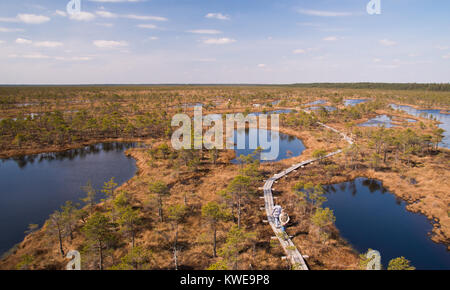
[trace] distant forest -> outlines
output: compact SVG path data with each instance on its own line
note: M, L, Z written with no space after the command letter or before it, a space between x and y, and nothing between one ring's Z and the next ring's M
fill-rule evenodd
M397 90L416 90L439 91L450 91L450 83L432 83L428 84L416 83L309 83L305 84L293 84L292 86L296 87L317 88L325 88L348 89L374 89Z

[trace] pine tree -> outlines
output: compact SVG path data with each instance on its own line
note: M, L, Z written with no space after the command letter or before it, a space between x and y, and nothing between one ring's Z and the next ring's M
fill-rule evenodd
M97 212L90 217L82 229L83 232L89 244L88 245L93 247L94 249L98 251L98 261L99 269L103 271L104 263L104 251L110 247L115 238L114 233L113 226L108 217L102 214Z
M251 190L250 189L250 178L245 176L239 175L232 180L227 189L232 195L234 198L237 209L238 219L238 228L241 228L241 223L242 205L243 199L250 194Z
M103 193L109 198L113 198L114 196L114 192L115 188L119 185L113 180L116 178L112 177L108 182L104 182L104 184L101 191Z
M216 202L209 202L202 207L202 217L204 218L208 221L211 226L213 233L213 257L217 257L216 249L217 241L217 228L218 224L220 221L224 221L230 218L230 213L226 210L220 205Z
M158 215L161 222L163 221L163 198L169 195L170 195L170 193L169 189L165 183L161 181L157 181L152 183L151 183L149 187L150 193L154 194L157 196L158 204Z
M402 256L391 260L389 263L388 268L388 270L415 270L415 267L412 266L409 260Z
M63 247L63 238L64 238L66 234L66 230L64 220L64 218L61 212L57 210L52 214L51 214L49 219L47 222L47 232L51 234L52 235L56 235L58 239L60 252L63 258L65 254Z
M93 187L91 182L89 181L86 186L83 186L82 189L86 194L87 195L83 198L81 198L81 201L88 205L90 212L92 215L95 206L96 200L96 191Z
M131 238L132 248L136 247L135 246L135 239L139 229L140 223L141 225L140 211L136 209L135 211L131 206L127 206L127 207L121 209L119 213L119 216L118 223L120 227L120 231L127 237Z
M177 205L170 206L168 209L168 217L171 222L174 233L173 244L173 256L174 260L175 270L178 270L178 244L179 230L179 226L184 220L187 213L187 207L181 204L177 204Z

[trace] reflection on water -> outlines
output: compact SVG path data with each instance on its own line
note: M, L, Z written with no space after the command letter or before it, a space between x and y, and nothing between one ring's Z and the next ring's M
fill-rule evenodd
M281 100L278 100L271 102L271 105L276 106L281 102Z
M134 143L127 143L113 142L111 143L100 143L86 146L81 148L73 149L65 151L57 152L42 153L33 155L29 155L17 156L5 159L1 159L1 163L11 160L15 162L19 168L25 168L28 164L32 164L35 162L39 163L45 161L50 162L54 161L73 160L78 157L82 159L88 155L98 154L102 152L109 152L113 151L121 153L130 148L136 148L138 144Z
M366 122L359 125L359 126L366 127L379 127L383 126L386 128L390 128L394 126L392 123L392 119L389 116L385 115L380 115L376 117L371 119Z
M307 110L311 110L316 111L323 109L322 108L329 112L337 110L337 108L336 107L328 106L314 106L307 108Z
M440 122L439 127L445 130L444 135L444 140L438 145L450 149L450 115L442 113L440 110L433 110L429 109L419 110L409 106L390 104L393 109L401 110L411 115L419 117L432 118Z
M303 145L302 141L294 136L289 135L281 133L273 135L278 136L279 144L279 153L278 157L274 160L270 160L270 162L273 162L294 157L298 156L305 150L305 146ZM245 138L246 144L245 149L235 149L236 156L238 157L241 155L247 156L253 153L256 150L253 148L249 148L249 136L256 136L258 139L258 146L260 146L259 140L259 136L261 132L266 133L268 137L269 145L272 138L272 131L263 129L249 128L244 129L246 130L234 130L234 144L237 144L237 138ZM235 164L239 163L237 159L235 159L231 162ZM271 150L265 150L262 152L268 152ZM269 162L264 160L261 162Z
M347 99L345 100L344 101L344 105L347 106L354 106L358 104L364 103L370 100L366 99Z
M417 269L450 269L450 254L446 249L445 245L434 243L427 234L432 231L432 226L425 216L407 211L405 202L385 189L380 181L364 178L359 178L353 181L327 186L326 187L328 201L324 205L333 209L336 217L336 225L342 236L360 252L364 252L371 248L380 251L383 265L387 266L390 259L403 256L410 260Z
M28 224L38 224L42 226L44 222L53 211L57 209L66 201L70 200L76 202L85 195L80 188L90 180L96 189L100 189L104 182L115 176L116 183L121 184L133 177L136 170L135 161L130 157L125 156L123 152L128 148L138 146L134 143L104 143L62 152L31 155L0 160L0 254L8 250L15 244L23 240Z
M326 103L326 101L324 100L319 100L305 104L305 106L321 105Z

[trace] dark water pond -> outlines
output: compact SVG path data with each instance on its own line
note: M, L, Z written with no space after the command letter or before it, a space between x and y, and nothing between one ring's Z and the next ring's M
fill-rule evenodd
M32 155L11 159L1 159L0 170L0 255L8 250L14 245L23 240L28 224L37 224L41 226L51 213L69 200L76 202L85 195L81 189L90 179L95 189L100 189L105 181L108 181L111 177L115 177L116 183L121 184L133 177L136 171L135 160L124 155L124 151L128 148L135 147L135 143L104 143L58 153L51 153Z
M323 108L327 111L330 112L337 110L337 108L336 107L328 106L313 106L306 109L309 110L317 111Z
M279 104L281 101L282 100L277 100L272 102L271 101L271 105L275 106Z
M356 180L326 187L328 200L324 205L333 209L336 217L336 225L342 236L360 252L365 252L370 248L380 251L382 258L382 263L385 267L392 258L403 256L409 260L418 269L450 269L450 253L446 249L445 245L434 243L428 236L432 229L432 225L425 216L407 211L405 207L406 203L392 194L383 187L380 181L362 178Z
M392 123L392 119L389 116L385 115L380 115L376 117L371 119L366 122L359 125L359 126L366 127L379 127L383 126L386 128L390 128L394 126Z
M245 149L234 149L237 157L242 155L247 156L253 153L256 150L253 148L249 148L249 137L254 134L258 139L258 146L260 145L259 141L259 137L261 132L266 133L268 138L269 142L279 142L279 153L276 159L272 160L260 160L263 162L273 162L298 156L305 150L305 147L301 140L293 136L277 132L273 133L272 131L263 129L248 128L244 130L234 130L234 138L235 148L237 143L238 138L245 138L246 145ZM232 163L236 164L240 162L235 158ZM271 150L263 150L263 152L268 152ZM262 149L268 149L267 147Z
M445 114L438 110L431 110L427 109L419 110L409 106L391 104L390 106L394 109L401 110L411 115L419 117L431 117L442 123L438 126L446 131L444 133L444 139L439 145L446 148L450 148L450 114Z
M326 103L326 101L324 100L319 100L305 104L305 106L321 105Z
M345 100L344 101L344 105L347 106L354 106L358 104L364 103L370 100L366 99L347 99Z

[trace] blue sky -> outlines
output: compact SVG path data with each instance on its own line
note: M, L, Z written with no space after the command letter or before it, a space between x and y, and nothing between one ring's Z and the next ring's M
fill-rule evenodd
M305 1L282 0L276 1L256 0L82 0L82 13L74 16L67 14L66 7L69 0L1 0L0 5L0 83L7 84L178 83L285 83L310 82L450 82L450 0L381 0L382 8L381 15L369 15L366 11L367 0L323 0Z

